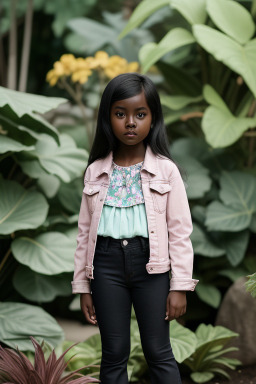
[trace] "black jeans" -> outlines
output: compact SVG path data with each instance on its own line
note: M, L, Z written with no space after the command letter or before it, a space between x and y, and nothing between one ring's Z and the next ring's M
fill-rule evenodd
M165 320L166 301L169 290L169 272L154 274L149 274L146 270L145 266L149 258L149 244L148 239L140 236L124 239L116 239L109 237L98 236L94 258L94 277L91 281L92 297L101 337L102 349L102 356L100 372L100 379L102 384L128 384L127 365L130 352L130 330L131 308L133 304L139 328L143 352L148 365L152 384L181 384L180 374L172 350L169 335L169 321Z

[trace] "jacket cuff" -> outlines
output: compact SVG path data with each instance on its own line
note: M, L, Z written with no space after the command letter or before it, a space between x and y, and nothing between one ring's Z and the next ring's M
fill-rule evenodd
M177 278L173 277L175 278L171 278L170 283L170 287L169 291L175 291L173 290L180 291L194 291L196 286L199 281L199 280L194 279L182 278Z
M90 282L89 280L80 280L76 281L73 281L71 282L72 286L72 292L73 294L80 293L91 293Z

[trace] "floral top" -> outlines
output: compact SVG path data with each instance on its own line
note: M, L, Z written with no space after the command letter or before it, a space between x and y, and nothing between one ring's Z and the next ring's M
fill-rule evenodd
M114 163L114 167L113 171L111 175L110 182L107 194L104 203L106 205L114 206L119 207L130 207L134 205L144 203L144 198L141 186L140 168L143 166L143 160L142 162L132 165L128 167L123 167L118 165Z

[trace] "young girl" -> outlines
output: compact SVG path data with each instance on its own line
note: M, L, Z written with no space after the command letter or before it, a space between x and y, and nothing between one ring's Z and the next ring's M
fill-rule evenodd
M130 350L130 328L131 308L133 304L140 332L142 347L149 369L152 384L181 384L180 374L171 347L169 335L169 321L183 315L186 311L186 291L193 291L198 281L192 278L193 260L193 250L190 237L193 228L189 206L184 184L178 168L169 154L168 143L159 96L153 83L147 76L134 73L124 73L113 78L107 85L102 95L98 116L96 133L84 177L84 186L78 223L77 247L75 254L75 266L71 292L80 294L81 308L88 322L99 326L102 346L102 356L100 372L100 379L103 384L128 384L127 367Z

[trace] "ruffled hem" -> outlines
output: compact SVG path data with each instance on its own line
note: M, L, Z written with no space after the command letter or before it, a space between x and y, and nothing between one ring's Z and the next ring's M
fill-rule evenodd
M110 236L117 239L124 238L129 238L137 236L149 237L148 232L147 218L145 208L145 204L140 204L134 205L130 207L120 207L105 205L104 203L97 234L103 236Z

